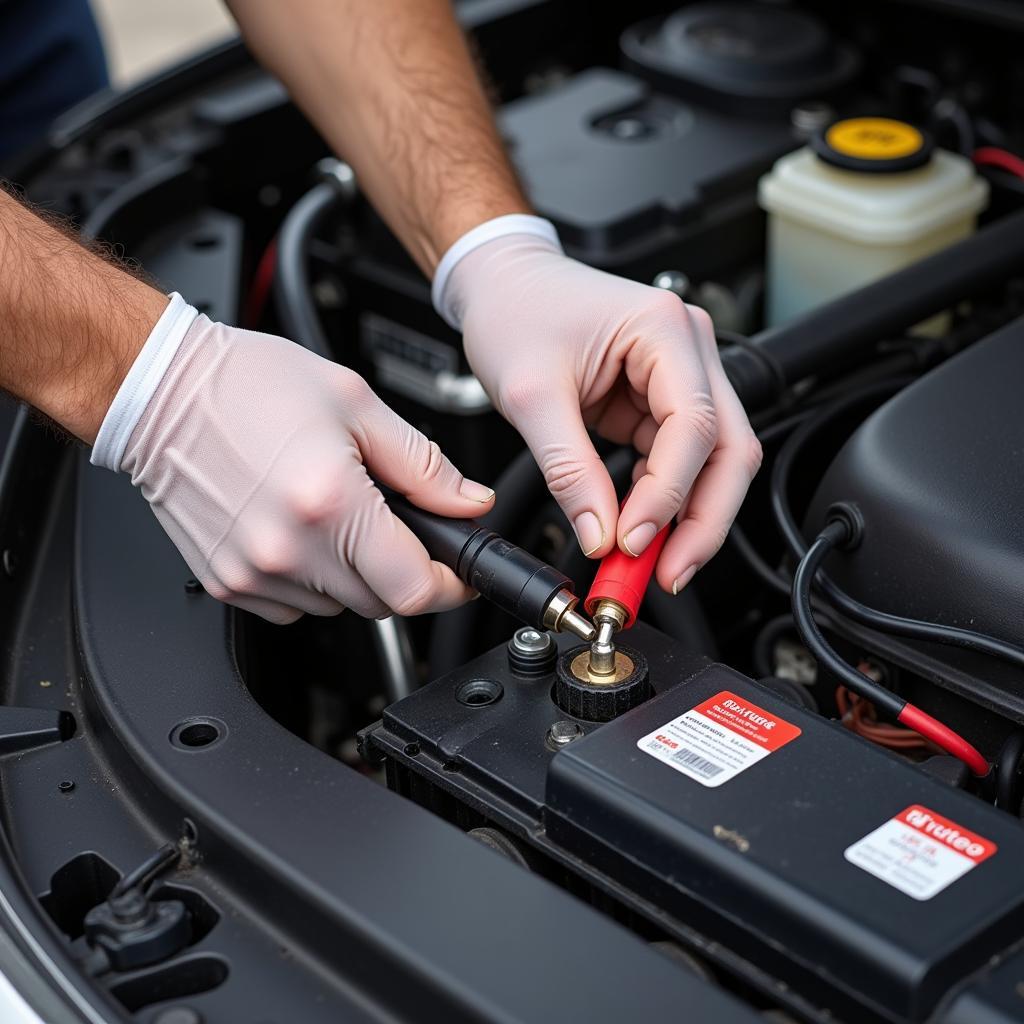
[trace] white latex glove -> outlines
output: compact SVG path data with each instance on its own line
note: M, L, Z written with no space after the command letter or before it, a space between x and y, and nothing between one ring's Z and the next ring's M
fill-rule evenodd
M663 589L678 593L721 546L761 460L761 450L740 402L723 372L709 315L668 292L598 271L564 256L549 221L513 214L484 223L459 240L440 262L433 289L435 306L450 324L463 330L466 357L500 413L523 435L587 555L602 556L616 544L627 553L639 555L667 522L680 520L660 557L655 573ZM587 434L588 426L615 443L632 443L642 456L634 472L635 486L620 514L612 483Z
M279 337L236 329L208 320L175 295L135 362L105 418L93 451L92 462L128 471L196 577L212 596L281 624L307 613L332 616L347 607L367 617L446 610L474 596L448 568L431 561L421 543L388 509L369 473L422 507L444 515L468 517L488 511L494 495L490 489L464 478L429 440L390 410L358 375Z

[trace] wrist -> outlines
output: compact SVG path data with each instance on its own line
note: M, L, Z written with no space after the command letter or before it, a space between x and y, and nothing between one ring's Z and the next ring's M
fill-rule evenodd
M119 471L127 444L143 413L156 392L168 367L191 326L200 314L177 293L173 293L142 346L135 355L106 406L97 430L91 458L92 464Z
M15 393L77 438L92 444L108 408L153 324L158 320L167 302L167 296L144 285L144 292L121 305L118 316L111 317L108 310L96 304L97 316L91 316L92 306L82 321L72 322L73 329L63 336L63 358L41 365L39 374L21 379Z
M493 195L467 195L465 190L454 187L453 191L460 196L458 201L445 203L424 227L421 248L423 257L413 256L431 280L436 274L442 258L461 238L482 224L508 216L534 217L529 204L518 190L505 190Z
M483 222L465 233L450 246L438 263L432 283L431 295L434 308L448 324L457 330L461 329L462 311L466 297L455 285L455 271L465 258L483 246L488 246L500 239L518 236L531 236L546 244L553 251L562 252L556 229L551 222L538 216L527 214L507 214Z

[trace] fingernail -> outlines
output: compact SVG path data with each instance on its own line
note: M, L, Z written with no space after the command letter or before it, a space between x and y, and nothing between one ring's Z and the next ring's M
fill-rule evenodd
M686 569L681 575L677 577L672 586L672 591L673 595L677 595L690 581L699 567L695 564Z
M574 528L583 553L587 556L591 555L602 546L605 537L604 530L599 519L593 512L587 511L577 516L574 522Z
M493 489L472 480L467 479L463 479L460 489L460 494L464 497L475 502L482 503L488 503L494 494Z
M481 598L482 594L478 591L474 591L468 601L475 601Z
M635 527L624 536L622 542L628 553L634 557L639 556L653 540L659 530L653 522L645 522Z

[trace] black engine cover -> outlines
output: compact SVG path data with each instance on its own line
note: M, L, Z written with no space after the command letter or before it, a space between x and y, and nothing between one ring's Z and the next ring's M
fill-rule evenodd
M856 502L865 520L864 540L853 552L834 554L827 567L834 579L858 599L889 612L967 628L1020 643L1024 592L1024 418L1021 414L1021 383L1024 379L1024 319L1019 319L947 362L891 399L863 424L841 450L821 481L807 520L812 531L822 526L829 505L840 500ZM1023 681L1018 670L950 648L945 651L952 665L967 666L1019 697Z
M588 262L649 280L655 272L677 265L696 277L718 273L744 259L757 259L762 241L762 217L756 204L755 183L777 158L800 144L787 125L736 114L728 115L655 92L643 81L613 69L593 68L540 95L524 97L503 108L500 125L537 212L555 221L564 244Z

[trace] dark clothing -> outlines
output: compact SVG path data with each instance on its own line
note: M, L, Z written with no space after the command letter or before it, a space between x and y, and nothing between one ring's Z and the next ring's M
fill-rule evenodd
M87 0L0 0L0 159L13 154L40 137L54 118L85 97L109 84L105 56L96 23Z

